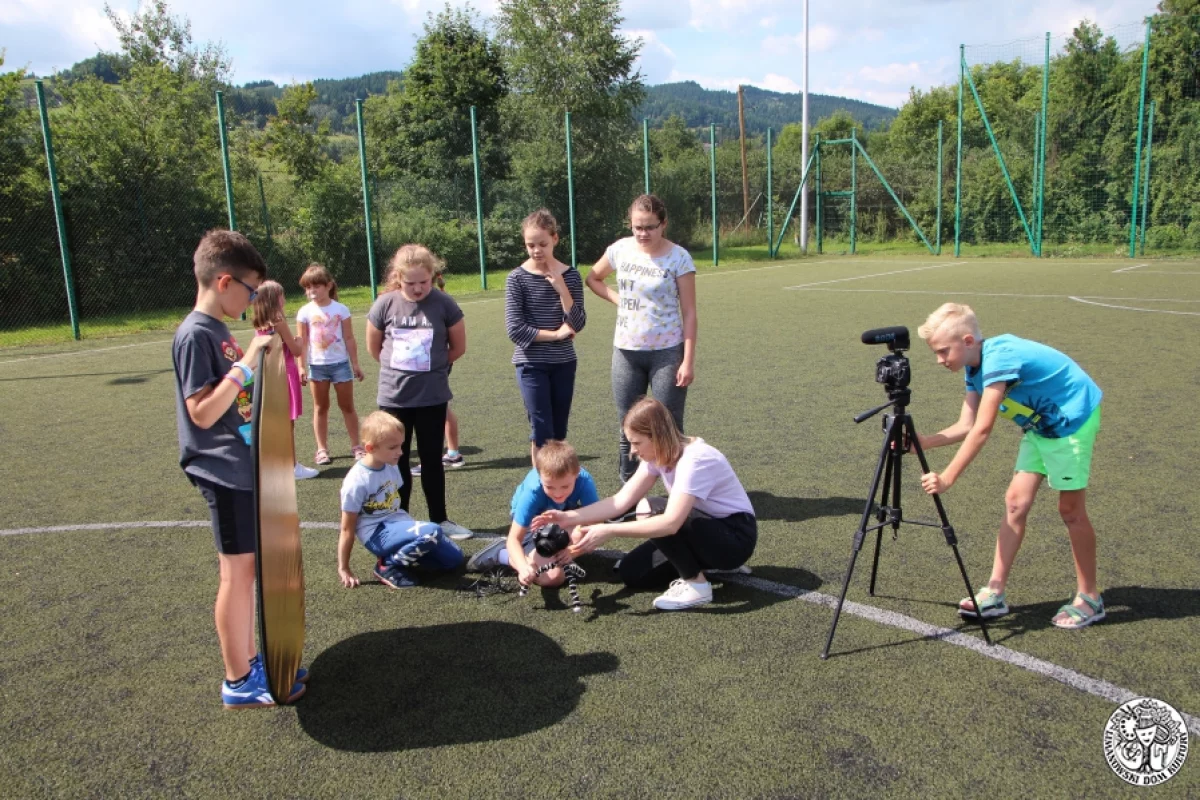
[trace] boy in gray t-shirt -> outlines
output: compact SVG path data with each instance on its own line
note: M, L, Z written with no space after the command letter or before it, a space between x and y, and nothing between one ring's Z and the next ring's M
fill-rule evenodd
M394 589L417 585L408 569L415 566L433 570L454 570L464 562L464 552L434 523L414 520L401 506L402 477L397 466L403 447L404 431L402 423L386 412L376 411L366 417L360 425L361 439L367 454L350 469L341 486L341 519L338 552L338 574L343 585L349 589L360 584L348 565L355 538L376 558L375 575L386 585Z
M247 433L250 417L252 366L272 336L256 336L243 353L222 319L238 317L248 308L266 274L266 263L246 237L233 231L213 230L204 235L194 255L194 271L198 286L196 306L176 331L172 348L176 386L177 425L182 469L208 502L217 546L220 578L215 610L217 632L225 670L221 699L227 707L250 707L274 705L259 656L255 653L254 632L256 561L256 508L253 493L253 461ZM291 702L303 694L307 671L300 669L287 701Z

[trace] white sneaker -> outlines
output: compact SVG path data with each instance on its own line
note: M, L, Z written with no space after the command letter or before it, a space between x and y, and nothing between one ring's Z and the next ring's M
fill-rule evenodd
M450 521L442 521L440 526L444 534L449 538L453 540L458 541L472 538L474 535L472 531L464 527Z
M660 610L683 610L712 602L712 586L707 580L702 583L691 583L681 579L674 580L669 589L653 601L654 607Z
M296 480L310 479L318 477L321 474L320 471L314 468L307 467L297 462L294 466L294 476Z

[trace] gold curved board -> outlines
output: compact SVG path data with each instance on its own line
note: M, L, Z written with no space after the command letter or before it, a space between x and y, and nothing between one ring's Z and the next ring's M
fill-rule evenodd
M305 590L294 473L294 448L286 371L286 349L277 338L260 357L255 383L252 424L252 446L255 462L255 489L257 513L257 586L262 660L271 694L277 703L286 703L301 661L305 635Z

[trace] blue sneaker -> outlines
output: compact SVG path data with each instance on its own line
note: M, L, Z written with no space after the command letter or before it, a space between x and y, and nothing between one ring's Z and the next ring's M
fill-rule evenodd
M228 681L222 681L222 700L226 708L251 708L273 706L277 704L270 694L265 674L260 664L252 668L246 681L238 688L231 687ZM291 704L305 693L306 687L301 683L295 683L286 701Z
M306 684L309 678L309 674L308 670L300 666L297 670L295 677L295 682ZM251 659L250 663L251 669L261 669L261 658L260 654L257 654Z
M418 582L403 568L393 565L386 565L380 558L374 570L377 577L386 585L393 589L397 589L416 586Z

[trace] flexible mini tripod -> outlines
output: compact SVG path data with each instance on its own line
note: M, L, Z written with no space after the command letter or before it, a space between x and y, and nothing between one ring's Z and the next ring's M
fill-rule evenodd
M586 578L586 571L573 562L561 565L555 562L545 563L535 571L535 578L557 567L561 566L565 574L572 604L571 608L574 613L582 612L581 602L576 580ZM527 597L529 586L522 585L519 591L519 597Z
M923 475L931 471L919 441L912 417L907 411L912 390L889 386L887 390L888 402L854 417L858 424L890 407L896 411L883 416L884 440L859 526L854 536L852 553L833 620L821 658L827 659L856 560L867 534L873 530L877 533L869 593L874 596L883 528L890 525L896 538L901 522L930 527L940 528L954 555L976 613L985 641L992 644L957 546L957 539L938 494L931 495L941 524L904 519L900 499L902 458L911 446L918 458ZM879 504L874 503L882 482L882 493ZM878 524L867 526L873 512Z

